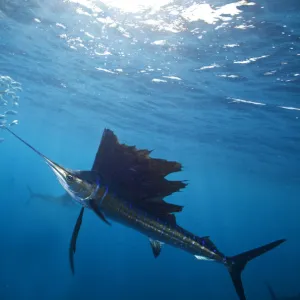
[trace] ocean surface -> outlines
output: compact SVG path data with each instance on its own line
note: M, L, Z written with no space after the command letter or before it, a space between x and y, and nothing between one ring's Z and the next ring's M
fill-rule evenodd
M181 162L184 170L169 177L190 182L186 189L167 198L169 202L184 205L184 211L176 215L178 224L200 236L209 236L225 255L233 255L285 237L286 243L249 263L242 274L247 300L272 299L264 283L269 283L280 297L294 295L300 292L300 197L300 0L267 0L253 1L217 0L197 1L147 0L0 0L0 126L7 126L51 159L68 168L86 170L91 168L104 128L112 128L122 143L153 150L152 156ZM69 242L80 207L31 196L30 191L50 196L61 196L65 191L42 159L6 131L0 129L0 299L61 300L101 299L160 300L171 299L238 300L226 268L216 263L196 260L193 256L165 245L160 256L154 260L148 239L137 232L115 223L110 228L89 210L85 213L75 256L75 276L71 274L68 257Z

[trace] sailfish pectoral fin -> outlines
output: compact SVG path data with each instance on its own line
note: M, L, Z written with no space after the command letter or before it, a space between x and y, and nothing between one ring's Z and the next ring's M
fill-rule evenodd
M74 255L76 251L76 243L80 228L81 227L84 210L84 207L82 207L80 211L80 213L77 219L75 226L73 230L72 237L70 242L69 253L69 258L71 270L73 275L74 275L75 271L74 266Z
M106 218L99 208L97 206L97 200L96 200L92 199L94 200L89 200L89 204L92 209L97 215L99 217L100 217L103 222L110 226L111 226L111 224Z

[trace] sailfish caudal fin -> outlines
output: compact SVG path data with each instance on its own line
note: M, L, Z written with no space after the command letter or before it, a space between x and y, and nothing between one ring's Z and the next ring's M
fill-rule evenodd
M268 244L240 254L232 257L227 257L227 261L226 266L227 266L232 280L236 291L238 295L240 300L246 300L246 299L242 282L241 278L241 274L245 267L248 262L253 259L269 251L278 246L285 241L287 241L285 239L281 239Z

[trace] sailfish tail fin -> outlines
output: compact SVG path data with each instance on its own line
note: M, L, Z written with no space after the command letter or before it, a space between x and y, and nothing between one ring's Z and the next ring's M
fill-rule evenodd
M240 300L246 300L246 299L242 282L241 275L247 263L253 259L273 249L278 246L282 243L286 241L285 239L281 239L257 248L242 253L235 256L225 258L227 260L226 264L236 291L238 295Z

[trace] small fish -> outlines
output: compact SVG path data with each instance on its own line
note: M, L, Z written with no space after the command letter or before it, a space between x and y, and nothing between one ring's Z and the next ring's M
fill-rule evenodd
M34 198L38 198L46 201L60 204L64 206L72 206L76 207L76 203L73 201L71 196L66 192L63 194L59 196L57 196L46 194L37 193L33 192L31 188L28 185L27 187L30 196L27 202Z
M22 91L22 88L19 86L14 86L13 89L18 91Z
M19 121L17 120L13 120L9 125L9 126L18 125L19 123Z
M9 110L4 113L7 115L16 115L19 113L17 111L13 110Z
M0 97L0 106L7 106L8 102L2 98L1 99L1 94Z

